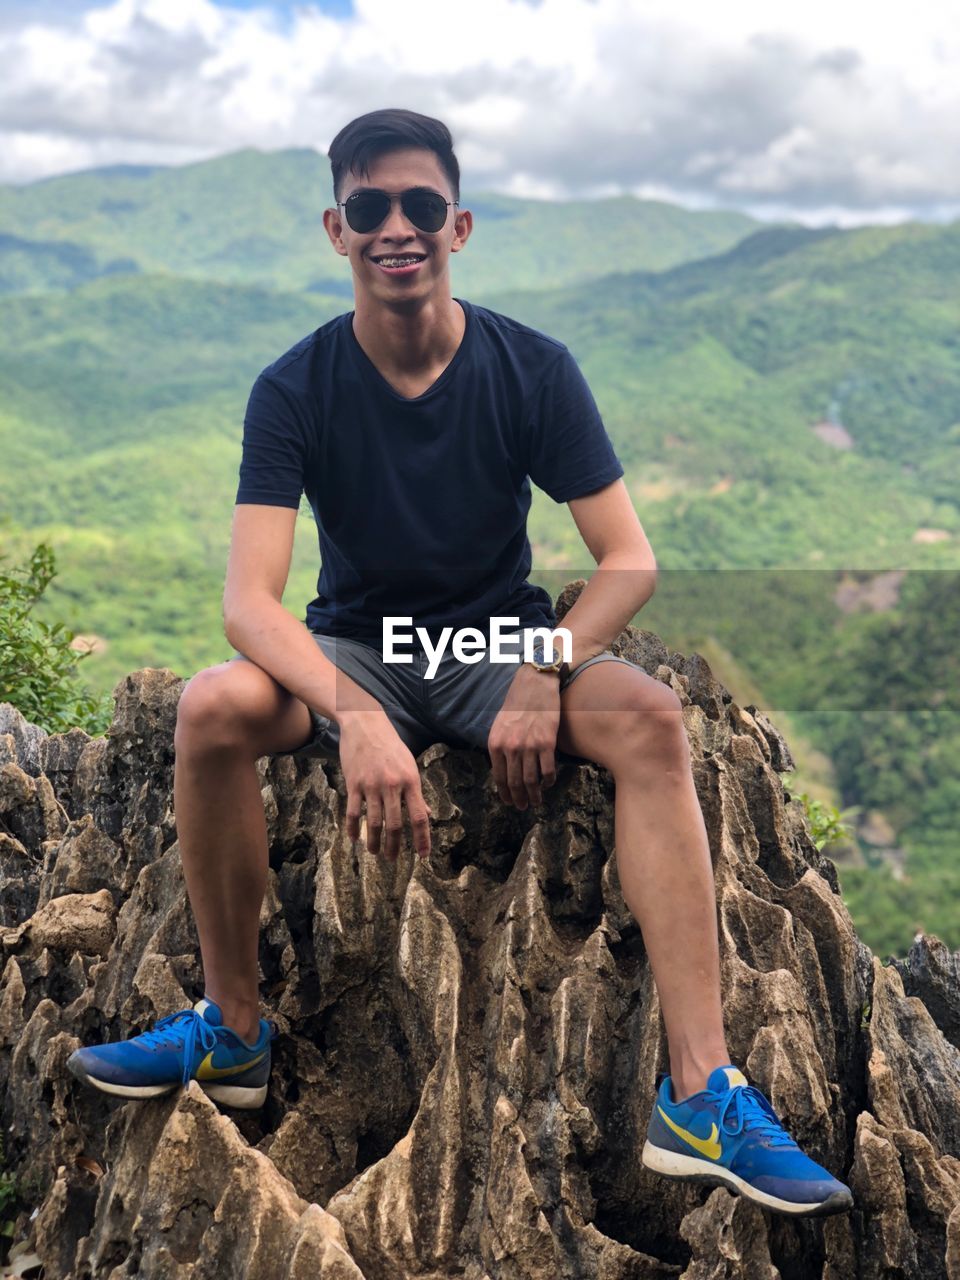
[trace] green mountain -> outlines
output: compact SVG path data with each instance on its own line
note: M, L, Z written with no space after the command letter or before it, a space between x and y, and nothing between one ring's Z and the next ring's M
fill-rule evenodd
M758 226L737 214L699 214L634 199L562 204L464 196L476 215L476 233L452 265L454 291L562 338L582 363L626 470L626 482L661 565L660 586L638 620L679 648L704 651L743 702L759 698L804 749L798 784L893 823L897 846L842 866L845 891L874 945L904 950L919 923L960 947L951 839L960 798L946 772L960 747L960 707L935 695L954 675L926 630L952 618L960 531L960 225L849 229ZM231 654L222 633L220 606L247 393L258 371L311 330L352 305L346 264L332 253L317 218L329 196L326 162L309 150L266 155L250 151L179 169L97 171L0 191L0 386L0 510L16 523L0 530L0 551L22 556L41 536L54 544L60 569L43 608L98 645L80 670L100 690L137 666L169 666L186 676ZM539 579L551 590L594 569L566 509L538 492L529 522ZM315 525L303 510L285 603L299 617L312 596L318 567ZM850 607L850 593L867 597L890 569L910 571L877 609ZM913 701L885 719L906 681Z
M327 293L352 301L350 265L333 251L322 223L322 212L333 200L328 160L310 148L264 153L251 149L177 168L119 167L53 178L25 186L0 187L0 292L36 292L77 286L97 275L128 271ZM657 270L728 248L760 224L738 212L696 212L635 198L555 203L464 191L461 203L475 214L475 231L458 261L458 286L469 296L479 288L538 288L586 281L609 271Z

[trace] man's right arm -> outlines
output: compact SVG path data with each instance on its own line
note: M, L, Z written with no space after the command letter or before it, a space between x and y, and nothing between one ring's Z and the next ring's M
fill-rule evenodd
M385 831L384 852L390 860L397 858L402 832L402 806L406 805L415 849L421 858L430 855L429 811L423 797L417 763L378 701L324 656L306 626L281 604L293 550L296 507L239 502L235 507L230 552L223 601L224 631L229 642L303 703L340 724L340 760L347 791L346 828L349 839L359 838L362 808L366 807L367 846L373 854L380 852L381 836Z
M303 622L293 616L281 603L290 567L297 510L288 507L238 503L234 509L232 536L223 600L224 629L227 640L241 653L273 676L275 680L304 703L338 722L352 711L382 710L379 703L339 669L324 655Z

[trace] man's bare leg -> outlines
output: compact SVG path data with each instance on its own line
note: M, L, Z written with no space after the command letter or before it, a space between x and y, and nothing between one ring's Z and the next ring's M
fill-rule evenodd
M234 659L197 673L181 695L175 739L174 803L179 846L187 891L199 934L206 994L220 1006L225 1024L251 1043L259 1032L258 979L259 916L266 885L268 848L265 814L255 763L260 756L297 747L310 739L311 725L307 708L252 662Z
M640 670L607 661L583 671L563 694L561 728L558 740L561 749L605 765L616 779L615 836L618 871L625 903L639 923L657 987L667 1036L675 1101L704 1088L711 1069L730 1061L725 1039L721 1004L716 896L708 839L690 767L689 748L676 695L666 686Z

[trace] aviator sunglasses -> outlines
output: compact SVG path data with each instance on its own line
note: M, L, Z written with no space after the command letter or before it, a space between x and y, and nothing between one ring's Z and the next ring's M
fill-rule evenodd
M347 223L355 232L364 233L372 231L384 222L390 211L392 195L398 195L403 213L412 225L425 232L437 232L444 226L447 216L447 209L451 204L458 207L458 201L447 201L438 193L427 188L414 187L399 193L388 193L379 189L363 189L353 193L345 202L337 202L337 207L343 207Z

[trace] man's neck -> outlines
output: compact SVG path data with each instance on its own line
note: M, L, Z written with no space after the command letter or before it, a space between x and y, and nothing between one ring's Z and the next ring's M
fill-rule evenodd
M353 319L353 331L360 345L373 364L386 375L413 376L425 374L450 362L464 335L466 319L462 308L451 296L439 300L428 300L416 311L393 311L381 306L364 306L359 299Z

